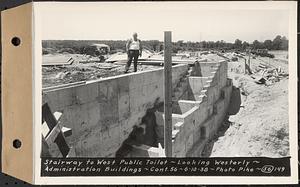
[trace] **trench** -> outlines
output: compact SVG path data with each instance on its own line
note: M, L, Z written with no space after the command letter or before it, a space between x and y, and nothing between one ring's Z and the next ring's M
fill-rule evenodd
M156 104L153 108L148 109L146 113L142 119L142 122L138 125L134 126L132 131L129 135L127 139L123 142L121 146L117 151L115 156L118 157L149 157L149 156L146 150L151 147L158 148L160 144L164 149L164 131L162 121L158 126L156 116L162 116L164 111L164 104L165 103L161 102ZM188 77L192 75L199 76L199 72L197 75L196 72L197 68L193 67L189 67L188 71L183 75L180 78L176 85L173 89L172 100L172 114L184 114L180 107L178 101L182 99L185 100L190 100L195 101L195 97L189 84ZM141 151L144 149L146 151Z
M161 157L157 153L163 149L164 141L164 121L163 92L161 85L163 84L163 72L161 69L147 72L126 75L89 83L50 90L46 90L43 96L43 101L48 102L53 111L62 111L63 115L61 121L67 127L73 130L73 134L68 140L74 148L76 155L83 157L89 156L94 157ZM227 80L227 64L220 62L197 63L192 66L182 65L174 66L172 73L173 80L172 107L172 147L174 151L171 156L177 157L194 156L198 156L201 150L197 148L202 146L203 142L213 134L223 117L228 105L228 98L231 93L231 82ZM100 124L107 123L104 128ZM82 126L82 122L89 125Z

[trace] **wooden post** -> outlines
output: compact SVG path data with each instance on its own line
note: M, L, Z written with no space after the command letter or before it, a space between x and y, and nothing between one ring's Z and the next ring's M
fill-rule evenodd
M165 31L164 34L164 113L165 117L164 126L164 143L165 153L166 157L172 157L172 42L171 31Z
M249 55L248 62L249 70L249 74L251 74L251 61L250 63L251 50L249 48Z
M245 62L244 63L245 68L244 69L244 74L247 74L247 60L248 59L244 58Z

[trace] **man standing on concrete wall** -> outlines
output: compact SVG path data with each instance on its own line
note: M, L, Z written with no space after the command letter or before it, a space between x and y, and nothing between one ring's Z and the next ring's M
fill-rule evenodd
M134 71L135 73L137 71L137 67L138 57L142 55L142 48L141 39L140 41L137 37L137 33L133 33L133 38L129 39L126 45L126 49L128 56L128 60L125 68L125 72L126 74L131 64L133 58L134 61Z

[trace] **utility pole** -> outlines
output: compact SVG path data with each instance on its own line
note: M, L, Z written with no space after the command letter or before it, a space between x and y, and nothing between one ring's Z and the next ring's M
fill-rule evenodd
M172 39L171 35L172 35L171 31L165 31L164 34L164 113L165 117L164 126L164 143L165 153L166 157L172 157Z

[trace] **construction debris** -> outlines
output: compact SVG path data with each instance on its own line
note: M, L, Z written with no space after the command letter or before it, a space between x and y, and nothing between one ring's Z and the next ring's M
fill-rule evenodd
M259 71L258 72L259 76L251 76L251 77L256 80L254 81L258 84L262 84L269 85L276 83L274 82L278 82L283 78L288 76L288 74L283 71L280 66L278 68L269 66L261 63L258 67Z
M128 58L128 57L127 53L123 52L118 52L118 53L111 55L107 60L106 58L105 62L113 63L111 62L127 62ZM147 50L143 50L142 55L143 56L139 57L139 60L145 60L150 58L153 54L151 51Z
M45 66L49 66L66 65L70 65L74 63L75 61L75 59L70 55L61 54L59 55L43 55L43 61L42 65Z

